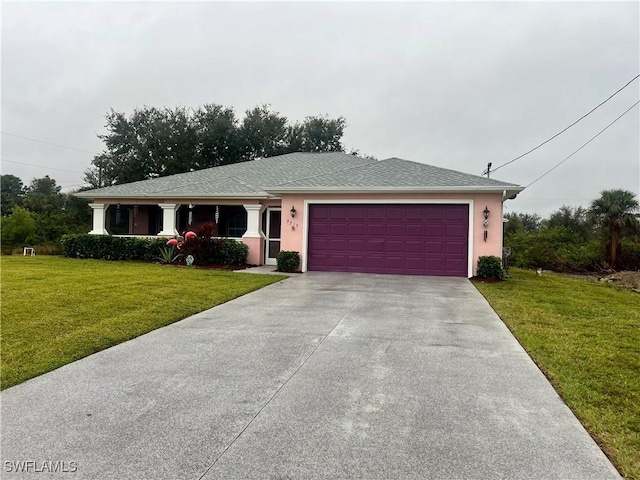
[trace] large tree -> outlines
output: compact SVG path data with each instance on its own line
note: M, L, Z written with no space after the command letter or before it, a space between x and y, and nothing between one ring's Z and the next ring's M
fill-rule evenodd
M14 207L20 205L25 192L24 191L24 186L22 180L14 175L7 174L5 175L0 175L0 186L1 192L0 203L2 211L2 215L6 216L11 214Z
M33 179L27 188L22 202L25 207L32 212L40 213L60 210L64 202L64 198L61 193L61 187L57 185L55 180L46 175L45 177Z
M620 238L625 228L635 228L637 225L639 204L634 193L624 190L607 190L601 192L601 197L591 202L590 213L593 218L602 228L607 240L606 243L610 261L610 265L613 269L617 267L617 255L619 248Z
M554 227L563 227L574 233L578 234L585 239L589 239L593 233L593 222L588 214L588 210L580 206L574 207L564 205L552 213L546 222L546 226L553 228Z
M85 172L85 181L95 187L113 185L255 159L259 157L272 156L297 151L312 152L343 151L342 138L347 121L341 117L334 119L323 116L309 116L301 123L290 124L286 117L271 110L269 105L261 105L246 111L242 122L237 120L233 109L214 104L208 104L196 109L143 107L135 110L130 116L112 109L106 116L106 134L99 136L105 145L104 151L93 159L92 168Z

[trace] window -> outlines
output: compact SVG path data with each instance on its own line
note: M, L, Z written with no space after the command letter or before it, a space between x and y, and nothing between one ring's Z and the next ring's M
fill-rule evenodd
M247 218L246 213L241 213L231 213L228 218L228 229L227 236L232 237L242 237L246 231L247 227Z

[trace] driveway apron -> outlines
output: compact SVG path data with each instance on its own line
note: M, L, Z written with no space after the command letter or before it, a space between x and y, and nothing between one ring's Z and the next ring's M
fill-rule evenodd
M475 479L614 479L620 476L470 281L456 278L306 272L86 358L1 392L1 478L155 479Z

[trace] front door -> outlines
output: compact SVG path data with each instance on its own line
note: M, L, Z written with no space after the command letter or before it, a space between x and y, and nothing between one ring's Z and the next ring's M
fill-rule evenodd
M266 226L265 233L266 237L265 248L265 265L276 265L276 258L281 248L281 207L268 207L266 211Z

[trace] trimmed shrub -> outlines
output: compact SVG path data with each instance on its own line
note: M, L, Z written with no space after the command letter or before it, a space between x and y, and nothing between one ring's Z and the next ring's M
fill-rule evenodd
M184 241L181 248L181 254L185 257L189 255L194 256L194 265L220 265L224 266L233 265L245 265L247 260L248 252L248 248L246 244L230 239L222 239L197 237Z
M300 263L300 257L298 252L294 251L282 251L278 253L276 258L278 271L286 272L297 271L299 267Z
M166 239L162 238L153 238L117 237L106 235L75 234L75 235L64 235L61 240L64 255L73 258L87 258L109 260L134 260L149 261L157 257L160 249L166 245Z
M477 276L484 278L490 278L500 280L504 280L504 272L502 267L502 263L500 258L496 256L482 256L478 258L477 267Z

